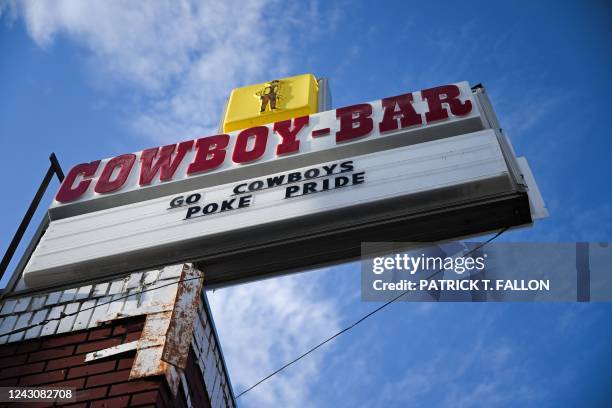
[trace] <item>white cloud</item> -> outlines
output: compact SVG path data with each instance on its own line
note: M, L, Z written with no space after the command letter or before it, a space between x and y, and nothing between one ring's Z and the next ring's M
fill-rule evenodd
M569 99L572 99L567 95L560 95L558 92L546 90L543 88L533 88L531 89L526 89L522 95L511 98L514 101L521 101L521 103L514 102L510 103L502 97L493 98L500 101L498 111L503 120L500 119L500 125L511 137L515 138L526 137L535 126L544 124L547 116L553 113Z
M278 75L287 74L292 67L292 49L301 49L313 26L325 28L326 22L321 20L316 2L300 9L276 0L226 1L205 0L201 1L107 1L85 2L78 0L40 1L9 1L7 14L22 17L33 40L41 47L50 48L57 37L64 38L80 46L88 56L90 70L97 79L97 87L127 89L133 97L126 105L128 123L138 133L160 142L192 137L216 131L224 102L232 87L265 80Z
M525 379L529 371L510 358L514 349L505 343L486 345L482 342L482 336L468 349L459 349L448 346L442 348L424 363L420 363L406 370L404 374L395 380L387 383L383 389L379 406L394 406L415 405L424 400L435 401L435 406L450 407L465 407L526 405L544 397L545 392Z
M320 271L266 280L219 290L208 295L217 326L235 392L240 392L338 330L339 326L338 305L320 294L323 288L317 275L326 271ZM315 383L325 353L333 346L329 345L295 364L240 398L241 406L275 406L292 407L307 406L312 392L310 387Z

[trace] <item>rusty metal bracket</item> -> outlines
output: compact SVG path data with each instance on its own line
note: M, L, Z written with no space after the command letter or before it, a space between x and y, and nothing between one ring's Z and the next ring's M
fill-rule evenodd
M180 381L180 371L185 368L189 351L193 328L193 322L196 317L204 276L193 264L184 264L174 298L171 303L169 310L148 314L141 336L138 342L137 353L129 377L131 379L160 375L165 376L172 391L176 396Z
M197 316L198 307L204 278L203 273L197 269L192 264L188 267L184 267L181 277L181 282L178 286L172 315L168 329L161 359L166 362L184 370L186 364L192 338L194 320Z

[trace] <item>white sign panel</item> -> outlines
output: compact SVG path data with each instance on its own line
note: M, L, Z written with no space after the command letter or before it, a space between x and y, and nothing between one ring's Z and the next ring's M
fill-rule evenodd
M254 248L274 248L293 242L311 240L315 242L330 234L346 233L345 241L325 246L327 250L343 251L352 234L359 241L358 230L396 221L397 225L412 216L413 224L425 212L462 211L475 203L493 200L498 204L514 200L512 205L520 207L513 220L504 219L503 223L524 224L530 222L529 207L517 192L496 136L492 129L362 155L344 157L318 164L175 194L53 221L23 272L26 283L32 286L82 279L93 269L96 274L113 273L175 261L209 259L211 264L223 257L238 258ZM330 139L313 139L305 142L308 151L314 150L313 144L332 146ZM215 281L214 271L206 270L208 281ZM250 260L253 268L259 263L255 260ZM287 257L291 255L276 252L278 256Z
M69 171L49 211L51 219L58 219L164 196L289 170L298 167L311 165L348 157L405 146L481 130L487 127L468 83L461 82L342 108L264 126L259 126L227 134L207 136L197 139L77 165Z

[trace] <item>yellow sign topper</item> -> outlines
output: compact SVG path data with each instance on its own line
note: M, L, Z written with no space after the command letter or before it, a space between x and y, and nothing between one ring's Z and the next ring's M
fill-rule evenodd
M305 74L297 76L273 80L262 84L257 84L234 89L230 96L223 121L223 131L227 132L289 119L312 114L318 112L318 83L313 74Z

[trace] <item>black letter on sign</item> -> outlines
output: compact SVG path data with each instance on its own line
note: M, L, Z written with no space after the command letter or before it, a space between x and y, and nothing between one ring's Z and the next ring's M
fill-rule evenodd
M290 186L286 188L285 198L290 198L294 195L293 194L300 190L300 187L298 186Z
M237 199L229 199L223 201L221 206L221 210L220 211L222 212L235 209L232 206L234 202Z
M187 215L186 215L185 219L188 219L192 217L192 215L200 211L201 208L198 206L192 206L194 207L189 207L187 211Z
M171 200L170 204L170 208L172 208L181 207L183 204L183 196L178 196Z
M252 195L246 195L239 198L238 208L242 208L250 206L251 202Z

